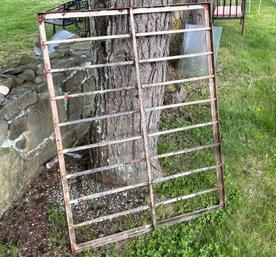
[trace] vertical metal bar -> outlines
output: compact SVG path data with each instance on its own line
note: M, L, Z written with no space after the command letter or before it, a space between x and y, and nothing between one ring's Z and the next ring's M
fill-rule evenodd
M245 29L245 23L246 9L246 0L243 0L242 3L241 13L242 17L242 35L244 35Z
M68 182L66 178L66 170L64 157L63 153L63 149L61 132L60 128L55 124L59 124L59 118L57 104L55 100L50 100L50 103L52 115L52 119L54 127L55 138L57 147L57 151L59 163L61 179L62 184L65 207L68 227L72 252L75 253L76 245L76 238L75 231L73 225L73 217L71 207L69 203L70 202L70 198ZM47 81L49 95L49 99L54 99L55 95L54 85L52 73L50 72L51 66L49 54L48 50L48 46L44 44L47 40L45 28L44 15L38 15L39 30L42 50L45 68L46 77Z
M148 138L148 134L146 124L146 119L143 100L142 89L140 74L139 60L137 48L136 34L135 27L135 22L134 17L133 8L130 8L130 20L132 36L133 46L134 55L136 72L137 82L138 88L139 106L140 104L141 121L142 129L144 145L145 154L147 170L148 178L148 183L150 194L150 200L152 216L152 226L155 227L156 225L156 214L154 198L152 181L152 177L150 159L149 145Z
M219 119L218 110L217 94L216 87L216 81L215 77L209 79L209 84L210 96L216 100L211 102L211 109L212 119L214 123L213 125L213 129L214 143L216 144L215 149L215 155L217 167L216 170L217 174L217 178L219 190L219 199L221 207L225 207L225 198L224 181L222 163L221 144ZM213 51L213 29L210 31L206 31L206 43L208 51ZM214 55L208 57L208 69L209 75L215 75ZM209 17L210 17L210 11L207 7L205 10L205 25L212 27L211 21Z

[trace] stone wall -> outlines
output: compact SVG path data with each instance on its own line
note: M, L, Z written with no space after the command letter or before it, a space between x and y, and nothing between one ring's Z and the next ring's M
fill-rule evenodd
M56 154L56 150L54 138L50 107L48 99L47 87L42 62L42 58L31 58L20 62L19 64L8 66L0 71L0 82L5 83L8 81L12 86L9 94L4 97L1 94L0 111L0 217L10 203L19 196L26 184L40 173L45 168L45 163L53 158ZM56 87L56 94L89 91L93 90L93 79L87 71L71 72L53 74ZM60 121L66 121L90 116L93 109L93 96L58 101L58 105ZM90 46L83 44L78 44L73 47L69 46L58 50L51 58L54 67L65 67L79 65L88 61L87 53ZM62 130L64 141L64 147L68 147L74 145L88 132L89 124L83 124L76 126L72 126L66 130Z

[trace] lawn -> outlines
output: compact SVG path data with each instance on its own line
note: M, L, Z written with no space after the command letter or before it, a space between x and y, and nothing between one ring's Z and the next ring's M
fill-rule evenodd
M220 48L217 74L218 78L218 89L222 130L224 164L227 200L227 209L212 213L208 213L197 219L190 222L176 225L168 228L158 229L151 233L129 241L125 244L123 251L116 245L103 250L106 256L164 256L239 257L272 257L276 255L276 127L276 4L269 0L263 0L260 14L257 12L259 1L252 1L251 12L247 14L245 37L241 35L241 27L238 21L217 21L216 24L223 27L222 39ZM16 59L20 56L29 55L33 50L33 43L37 38L35 19L34 13L61 1L44 1L43 4L33 0L26 1L14 0L13 4L19 11L15 14L9 0L1 0L0 7L0 41L0 66ZM85 251L82 256L90 256L97 253L97 251ZM9 245L10 250L16 252L16 246ZM0 255L5 246L0 244ZM16 51L17 56L11 55Z
M36 13L40 12L48 8L56 5L65 1L60 0L45 0L41 1L37 0L11 0L0 0L0 5L0 67L12 61L15 61L26 55L30 55L34 53L34 44L38 39L38 35L36 19Z

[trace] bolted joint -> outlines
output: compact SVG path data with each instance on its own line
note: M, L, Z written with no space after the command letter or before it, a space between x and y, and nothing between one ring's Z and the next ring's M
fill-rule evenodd
M45 67L45 74L48 75L51 73L51 70L48 64L46 64Z
M77 252L76 245L75 244L71 244L71 251L73 256L75 256Z
M210 4L208 3L204 3L202 4L205 10L209 10L209 8Z
M45 14L38 14L38 22L41 23L45 21Z

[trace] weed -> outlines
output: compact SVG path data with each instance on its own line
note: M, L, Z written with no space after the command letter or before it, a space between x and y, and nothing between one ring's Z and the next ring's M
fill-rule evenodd
M48 202L45 207L47 211L48 217L48 221L49 219L50 224L55 225L53 226L64 227L66 224L66 218L64 213L61 209L59 204L56 202Z
M61 210L60 205L56 202L50 202L46 204L45 208L47 211L49 223L51 224L52 228L51 234L49 235L48 240L48 247L49 249L54 251L55 249L59 247L64 246L65 242L65 239L64 232L66 229L66 219L64 211Z
M7 244L4 244L0 242L0 257L19 257L19 251L17 247L12 243L11 242Z

